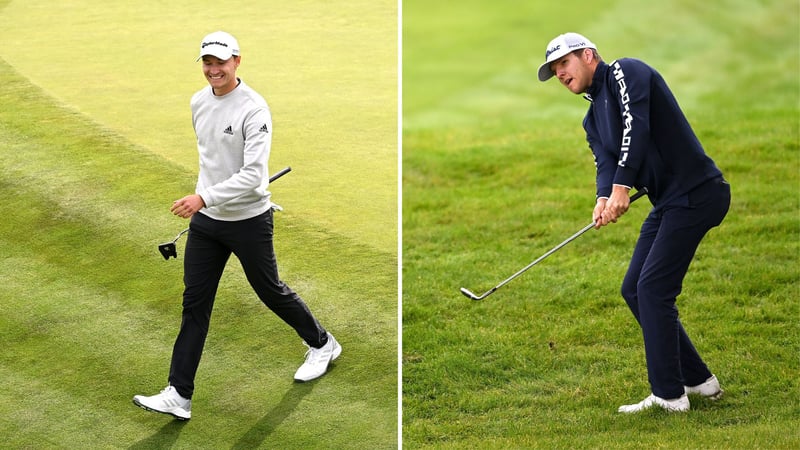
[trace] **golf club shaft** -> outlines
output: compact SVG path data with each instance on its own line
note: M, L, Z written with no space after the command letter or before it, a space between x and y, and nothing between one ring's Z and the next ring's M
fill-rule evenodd
M173 244L177 242L177 241L181 236L189 231L189 228L186 228L177 235L172 241Z
M540 262L563 247L594 227L596 222L592 222L544 254L496 286L496 289L498 289L514 279Z
M482 295L478 296L465 288L461 288L462 294L474 300L481 300L511 281L566 245L591 229L595 227L596 223L593 221L571 236L529 264L493 288ZM648 192L646 188L642 188L630 197L630 203L632 203L644 195Z
M522 269L498 285L497 288L501 287L532 267L547 257L554 253L586 232L595 227L596 222L592 222L550 250ZM632 203L647 192L646 188L641 190L636 192L630 199L630 203Z
M292 170L291 167L286 167L278 172L271 176L270 176L268 181L271 183L284 175Z

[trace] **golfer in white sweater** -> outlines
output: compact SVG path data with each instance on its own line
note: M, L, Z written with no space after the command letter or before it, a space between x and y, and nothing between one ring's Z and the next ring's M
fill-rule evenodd
M202 60L203 73L209 85L191 98L192 121L197 138L200 166L196 192L174 202L171 211L178 216L191 219L184 260L184 285L182 323L173 350L168 386L157 395L147 397L139 395L133 397L134 404L145 409L167 414L182 420L190 419L194 380L206 338L217 287L231 252L239 259L249 282L263 303L294 329L309 347L305 361L294 375L295 381L308 381L322 376L327 370L329 363L341 354L341 346L318 322L298 295L279 279L273 247L273 214L268 187L268 161L270 153L272 130L270 110L264 99L235 75L241 60L238 43L230 34L220 31L206 36L202 41L198 60Z

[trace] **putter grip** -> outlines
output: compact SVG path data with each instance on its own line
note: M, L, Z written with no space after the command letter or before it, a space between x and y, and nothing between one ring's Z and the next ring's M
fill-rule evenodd
M268 181L271 183L284 175L292 170L291 167L287 167L271 176Z

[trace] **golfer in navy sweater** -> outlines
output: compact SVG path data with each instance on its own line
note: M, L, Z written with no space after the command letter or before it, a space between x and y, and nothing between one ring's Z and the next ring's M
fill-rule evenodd
M539 81L545 81L554 76L574 94L584 94L590 105L583 123L589 145L595 157L597 197L593 218L597 229L615 221L628 210L630 188L647 189L653 209L645 220L622 286L621 292L643 332L648 374L652 393L639 403L621 406L618 412L633 413L652 407L660 407L669 411L689 411L690 405L687 393L717 399L722 393L718 380L710 371L690 340L679 319L675 300L681 291L683 281L699 243L710 229L720 224L729 209L730 187L713 161L706 154L665 81L653 68L636 59L620 59L607 64L600 57L594 44L585 37L575 33L566 33L555 38L548 44L545 60L538 72Z

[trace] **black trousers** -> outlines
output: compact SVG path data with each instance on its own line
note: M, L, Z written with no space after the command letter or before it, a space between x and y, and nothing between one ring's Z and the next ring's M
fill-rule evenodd
M208 332L210 319L219 282L231 253L237 256L252 287L262 302L296 331L308 345L319 348L327 342L327 334L298 295L279 279L276 259L273 247L273 212L269 211L251 219L233 222L217 221L197 212L192 218L184 256L184 277L183 310L180 330L174 345L168 382L185 398L191 398L194 390L194 380Z
M684 385L693 386L703 382L712 375L705 363L698 353L679 320L676 298L681 293L683 281L700 242L710 229L720 224L727 213L730 203L730 186L721 178L706 182L688 194L688 206L667 208L658 212L651 212L644 222L627 272L622 285L622 294L643 332L649 382L654 395L671 400L684 394Z

